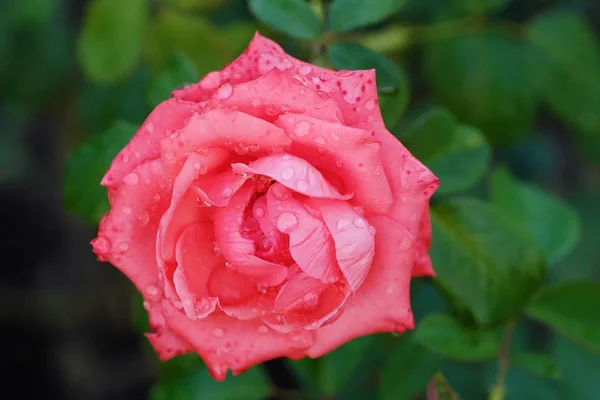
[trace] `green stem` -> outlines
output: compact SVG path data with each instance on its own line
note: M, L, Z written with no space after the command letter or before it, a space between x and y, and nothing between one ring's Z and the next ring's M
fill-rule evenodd
M505 392L505 378L510 362L510 345L516 323L516 320L511 320L505 325L502 343L498 356L498 371L495 385L490 393L489 400L503 400Z

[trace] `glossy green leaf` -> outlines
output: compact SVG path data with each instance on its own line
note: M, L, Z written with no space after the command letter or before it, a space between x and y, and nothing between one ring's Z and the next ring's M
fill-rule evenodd
M76 214L88 221L95 224L109 208L106 189L100 185L100 181L116 155L129 141L137 130L137 126L122 122L117 122L109 129L101 134L96 135L73 151L67 162L64 180L64 205L67 210Z
M462 361L480 361L495 357L500 347L500 339L496 331L464 326L458 321L449 315L439 314L431 314L420 321L415 333L415 341L435 353L439 355L450 359Z
M476 126L495 144L505 144L515 142L531 126L537 104L537 88L533 77L526 46L515 39L495 31L490 30L436 41L426 47L424 65L427 78L431 87L443 105L453 112L460 121Z
M411 124L400 132L400 140L414 155L428 166L441 181L441 185L438 190L437 194L457 192L469 188L483 176L489 165L491 153L490 147L486 140L476 128L463 125L457 125L453 115L443 108L432 108L422 114Z
M519 315L526 303L542 283L545 275L545 264L542 254L533 243L532 239L499 210L491 204L470 198L456 198L432 208L432 245L430 253L437 274L436 283L451 300L454 306L469 313L480 324L498 323Z
M123 79L134 70L141 54L144 32L148 17L148 5L146 0L94 0L88 6L78 44L78 51L79 61L88 78L98 83L111 83Z
M552 350L553 355L563 372L564 377L560 383L559 389L562 399L600 399L600 384L598 384L598 378L600 375L600 355L594 354L576 344L570 342L561 338L555 338Z
M563 376L559 366L553 358L547 354L539 353L522 353L511 356L511 363L515 366L519 367L534 373L542 377L555 380L560 380Z
M498 169L493 172L491 183L491 197L494 204L517 222L521 223L524 229L530 232L545 255L548 262L553 263L559 260L570 252L578 241L581 234L581 225L577 214L568 204L553 196L540 190L533 186L517 182L506 169Z
M500 11L506 7L511 0L453 0L452 2L457 9L470 13L476 14L487 13L491 13Z
M328 14L328 29L336 33L346 32L361 27L373 24L381 21L399 11L402 6L406 3L406 0L379 0L375 1L353 0L334 0L329 7Z
M555 381L540 377L539 375L524 369L511 366L508 370L505 379L505 389L504 400L529 400L533 399L556 400L560 400L563 398L559 395L558 386Z
M181 54L172 59L158 75L154 77L150 84L148 92L148 102L153 108L163 101L169 98L172 91L184 84L197 82L199 79L199 75L194 64L185 56Z
M378 90L382 92L391 92L399 88L402 80L402 74L398 66L392 61L380 54L376 53L357 43L343 42L336 42L328 46L326 53L330 61L336 69L358 70L375 69Z
M582 15L574 12L564 11L551 11L540 15L528 24L526 35L529 40L541 53L537 60L537 69L548 77L544 87L544 97L552 110L578 131L588 134L600 135L600 95L600 47L593 29Z
M527 308L527 314L532 318L547 325L558 333L588 348L600 353L600 283L591 281L575 281L549 287L537 296Z
M300 39L316 39L322 34L322 28L320 20L312 9L309 3L303 0L249 0L249 8L256 18L271 28L275 30Z
M189 58L195 65L200 76L212 71L221 69L236 56L226 36L220 34L220 31L202 16L163 11L151 25L146 40L146 55L155 66L162 68L175 56L182 54Z
M444 364L444 360L439 356L432 353L428 350L415 342L414 333L409 333L398 339L398 343L396 347L390 350L391 354L389 359L383 367L381 374L379 390L379 399L384 400L397 400L410 399L419 393L425 391L427 384L431 378L437 371L441 370Z
M177 362L183 359L186 363L175 365L171 368L167 368L167 375L153 388L150 396L151 400L198 400L202 399L219 400L263 400L272 391L271 386L261 367L255 367L240 375L234 377L230 375L222 382L217 382L209 375L204 366L195 355L174 358L168 362ZM168 369L175 369L173 372Z

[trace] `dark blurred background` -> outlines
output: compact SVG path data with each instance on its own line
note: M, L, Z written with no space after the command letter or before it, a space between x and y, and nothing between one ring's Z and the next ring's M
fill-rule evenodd
M21 399L47 398L76 399L144 399L157 377L156 367L147 354L147 345L131 319L132 285L113 267L96 261L89 244L95 233L94 225L63 210L63 170L69 151L91 136L101 133L117 119L139 124L151 109L148 88L153 77L168 61L170 54L183 53L195 66L200 75L224 65L243 49L256 28L273 36L299 57L308 54L295 42L270 32L253 20L244 1L152 0L151 13L170 13L160 21L165 37L145 35L143 52L147 62L137 63L116 79L97 76L95 80L84 74L77 56L77 42L88 0L1 0L0 5L0 245L2 272L0 280L0 325L4 339L2 393L15 393ZM552 270L550 279L600 278L600 206L600 133L580 135L543 105L534 124L519 139L495 147L495 157L508 164L517 176L551 191L570 203L580 213L584 235L574 251ZM514 0L495 16L518 29L520 23L549 8L559 6L583 11L598 38L600 30L600 6L597 0ZM409 70L412 88L411 103L428 102L432 97L419 60L419 47L397 52L393 47L383 50ZM441 12L448 7L448 1L415 1L393 22L400 25L405 19L424 23L454 16ZM591 357L582 369L599 371L600 359Z

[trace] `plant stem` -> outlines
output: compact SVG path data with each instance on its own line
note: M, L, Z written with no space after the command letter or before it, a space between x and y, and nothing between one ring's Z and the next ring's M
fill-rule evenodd
M505 391L505 379L510 361L510 345L516 322L515 320L511 320L505 325L502 343L498 356L498 370L496 383L490 394L489 400L503 400Z

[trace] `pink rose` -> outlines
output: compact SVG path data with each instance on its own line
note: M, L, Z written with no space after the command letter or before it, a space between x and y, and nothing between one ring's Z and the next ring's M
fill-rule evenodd
M257 34L245 52L221 71L208 73L201 81L176 92L152 112L131 141L115 159L101 183L108 188L111 210L102 220L93 247L100 259L111 262L131 279L144 296L153 332L146 335L162 360L190 351L200 354L214 378L222 381L228 369L237 374L260 362L285 355L294 359L320 356L357 337L377 332L401 332L414 326L409 297L409 284L411 276L434 274L427 255L430 239L428 200L438 186L438 179L386 130L379 110L374 70L335 72L291 58L275 43Z

